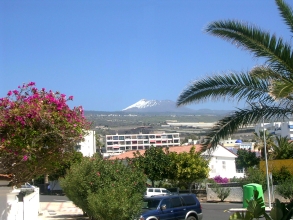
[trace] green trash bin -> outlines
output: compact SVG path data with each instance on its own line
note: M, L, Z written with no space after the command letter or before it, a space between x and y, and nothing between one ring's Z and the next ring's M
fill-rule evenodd
M264 197L262 187L262 185L254 183L249 183L251 184L244 185L243 188L243 208L247 208L248 204L246 201L247 200L249 201L253 199L254 195L254 190L257 190L259 193L259 197L263 197L262 198L264 202Z

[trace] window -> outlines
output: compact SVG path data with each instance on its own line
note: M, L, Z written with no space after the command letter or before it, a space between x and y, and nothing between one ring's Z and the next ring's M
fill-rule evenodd
M159 189L155 189L155 193L156 192L160 193L162 191Z
M76 145L75 148L76 152L77 151L81 150L81 145Z
M161 205L166 205L166 209L168 209L172 207L171 204L171 203L170 199L166 199L162 200L162 201Z
M223 170L226 170L226 161L222 161L222 166Z
M196 201L193 196L192 196L186 195L188 196L182 196L182 198L184 202L185 205L187 206L191 205L195 205L196 203Z
M172 207L175 207L173 208L177 207L181 207L182 205L180 198L181 197L174 197L176 198L172 198Z
M150 200L149 198L148 200L144 200L143 203L143 208L152 209L157 209L157 208L159 204L160 200L152 199Z

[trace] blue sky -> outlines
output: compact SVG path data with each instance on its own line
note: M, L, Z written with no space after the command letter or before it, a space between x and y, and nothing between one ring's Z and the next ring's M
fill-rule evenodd
M215 73L223 73L229 71L246 71L264 61L255 58L248 52L240 49L221 39L209 35L204 32L205 25L213 21L227 19L234 19L255 24L264 29L290 40L290 33L280 17L276 4L273 0L247 0L243 1L231 0L115 0L64 0L60 1L38 0L1 0L0 8L0 97L4 97L9 90L17 89L17 86L31 81L35 82L38 88L44 88L74 96L74 101L68 104L73 107L81 105L85 110L112 111L120 110L142 99L171 100L176 101L179 95L188 84L193 81ZM224 102L205 102L207 103L186 106L195 109L233 109L244 104Z

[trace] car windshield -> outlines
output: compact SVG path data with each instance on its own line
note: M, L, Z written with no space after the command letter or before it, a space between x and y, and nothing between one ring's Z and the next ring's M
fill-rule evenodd
M156 199L144 199L143 202L143 209L157 209L158 205L159 205L160 200Z

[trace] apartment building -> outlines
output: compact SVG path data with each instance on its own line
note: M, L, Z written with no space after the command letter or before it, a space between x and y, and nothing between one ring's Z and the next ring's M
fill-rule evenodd
M163 147L180 146L180 140L179 133L168 133L144 134L141 133L137 134L130 134L118 135L120 134L112 135L106 135L106 148L107 152L121 152L133 150L140 150L149 149L151 145L152 146L157 147Z
M255 127L255 132L263 131L263 128L269 132L270 134L277 135L283 137L287 137L292 140L293 140L293 121L289 121L285 122L281 122L263 123L257 124Z

